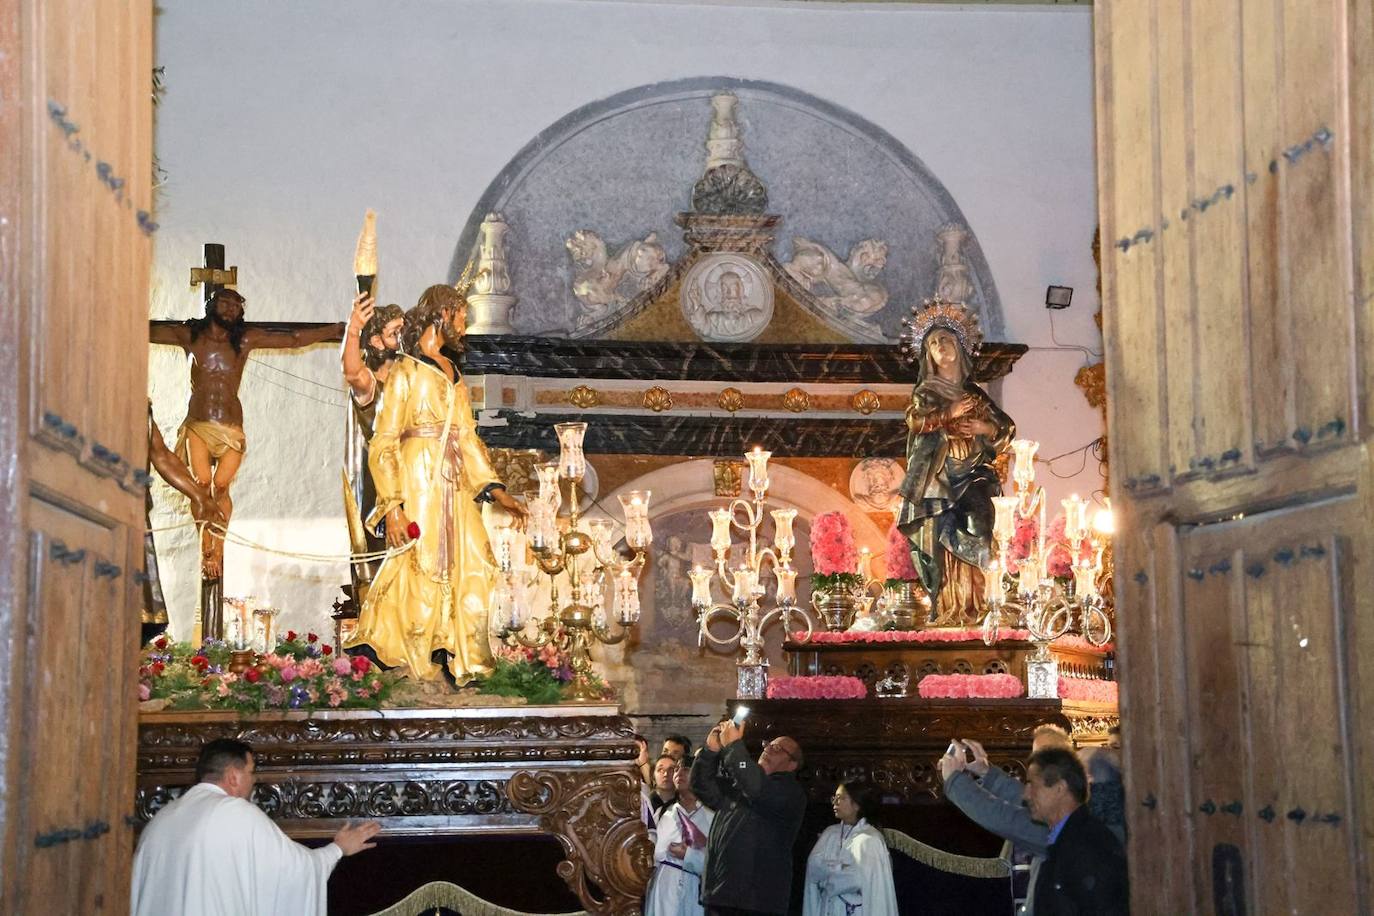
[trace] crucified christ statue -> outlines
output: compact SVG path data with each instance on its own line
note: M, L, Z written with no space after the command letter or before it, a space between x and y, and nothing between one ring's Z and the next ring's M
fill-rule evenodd
M180 346L189 355L191 366L191 394L185 421L180 428L175 452L186 462L197 482L210 491L227 525L233 511L229 490L246 452L242 407L237 394L249 353L255 349L292 349L340 339L345 326L341 323L291 330L264 329L246 324L244 317L245 299L234 289L220 288L207 300L205 317L177 323L154 322L150 332L151 343ZM207 579L219 579L223 570L223 538L206 528L202 536L202 575Z

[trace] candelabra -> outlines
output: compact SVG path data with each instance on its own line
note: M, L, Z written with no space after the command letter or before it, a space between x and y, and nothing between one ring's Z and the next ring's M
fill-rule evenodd
M737 661L737 696L744 699L765 697L769 662L764 654L764 633L773 623L781 621L785 632L789 632L794 615L805 621L808 637L813 629L811 617L796 604L795 586L797 573L791 565L791 553L795 543L792 527L797 510L784 508L770 510L774 523L773 547L760 546L759 530L764 520L764 505L769 483L766 464L772 454L757 447L745 455L749 465L751 500L736 498L709 513L713 527L711 543L715 559L715 570L697 565L690 573L693 607L699 621L699 644L744 650ZM732 542L731 527L748 533L748 550L735 570L728 569ZM765 613L759 605L766 592L761 575L769 565L776 581L774 596L776 606ZM709 630L713 620L733 622L734 634L720 639ZM729 602L714 602L710 585L715 578L731 596Z
M1028 630L1037 647L1028 672L1028 696L1057 696L1057 670L1047 648L1051 641L1074 631L1095 646L1105 645L1112 637L1111 621L1097 584L1103 568L1103 556L1112 527L1110 508L1100 511L1089 526L1088 515L1089 501L1074 495L1062 501L1070 560L1070 582L1063 586L1048 572L1054 545L1046 545L1046 498L1043 488L1035 484L1034 460L1039 443L1025 439L1012 442L1014 495L994 497L996 554L985 571L986 599L989 609L983 621L983 641L993 644L1006 616L1014 615L1015 625ZM1015 578L1010 573L1010 553L1018 519L1038 518L1037 536L1028 556L1020 560Z
M527 539L536 567L514 563L515 557L524 554L517 532L509 527L497 529L493 543L499 573L490 604L490 627L502 641L535 649L551 646L568 656L573 675L571 694L574 700L593 700L601 698L592 688L590 647L595 644L613 645L622 642L640 617L638 580L652 536L647 514L651 491L631 491L619 497L625 516L625 540L633 555L625 559L614 544L615 522L604 518L580 519L579 488L587 467L582 443L588 424L579 422L555 425L560 447L559 460L538 465L539 495L529 505ZM549 614L532 622L529 612L530 587L540 574L548 576L550 593ZM619 629L609 627L605 607L605 595L608 579L613 586ZM557 576L566 577L569 601L560 608ZM560 516L563 481L569 484L567 514Z

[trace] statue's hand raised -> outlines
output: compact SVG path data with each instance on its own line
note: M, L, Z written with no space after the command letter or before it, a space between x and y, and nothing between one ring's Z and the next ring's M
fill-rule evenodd
M348 322L348 333L359 334L372 316L375 309L375 300L368 293L361 293L353 300L353 309Z

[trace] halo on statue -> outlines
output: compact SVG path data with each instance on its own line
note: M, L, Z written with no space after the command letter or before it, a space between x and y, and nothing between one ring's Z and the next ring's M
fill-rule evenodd
M922 305L911 307L911 317L903 319L904 330L900 337L900 348L904 358L909 363L914 363L921 355L923 342L930 331L936 328L943 328L953 333L967 355L971 358L976 355L983 341L983 333L976 315L962 304L951 302L938 298L924 299Z

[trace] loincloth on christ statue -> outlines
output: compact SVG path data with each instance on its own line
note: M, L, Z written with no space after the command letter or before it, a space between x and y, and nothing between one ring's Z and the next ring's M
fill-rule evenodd
M217 461L231 450L246 453L246 437L241 427L210 420L192 420L188 418L182 424L178 431L178 436L174 452L190 465L188 434L193 433L207 445L211 458Z

